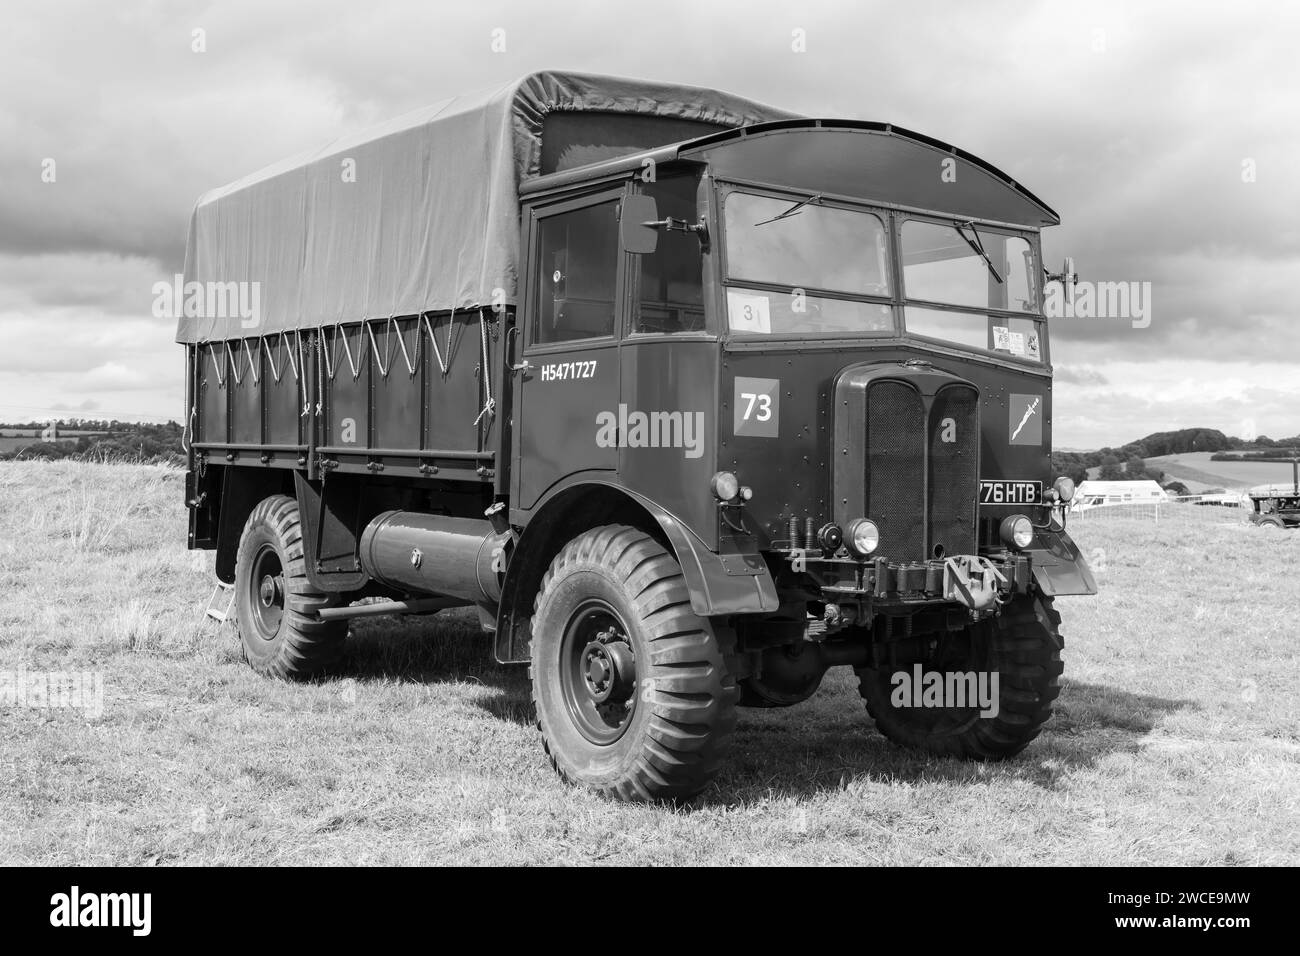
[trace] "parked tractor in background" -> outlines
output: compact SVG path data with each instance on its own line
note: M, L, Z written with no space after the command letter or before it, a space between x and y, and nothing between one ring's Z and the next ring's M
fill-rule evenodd
M1292 489L1286 493L1258 492L1252 491L1249 496L1252 504L1252 511L1248 516L1251 523L1264 528L1293 528L1300 527L1300 491Z
M1300 528L1300 455L1293 450L1291 459L1292 471L1291 485L1273 484L1253 488L1247 493L1253 509L1247 518L1257 526L1271 529Z
M1249 519L1253 524L1265 528L1300 528L1300 457L1292 456L1293 481L1290 485L1274 484L1252 488L1248 494L1252 507Z

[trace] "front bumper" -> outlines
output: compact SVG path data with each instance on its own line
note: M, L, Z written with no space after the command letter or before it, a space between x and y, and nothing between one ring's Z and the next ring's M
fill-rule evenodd
M1028 593L1033 576L1030 555L1005 552L988 555L958 555L913 562L894 562L884 558L862 561L839 557L825 557L822 552L808 549L792 549L781 552L793 570L813 579L819 592L827 602L868 603L877 609L957 603L981 617L1016 595Z

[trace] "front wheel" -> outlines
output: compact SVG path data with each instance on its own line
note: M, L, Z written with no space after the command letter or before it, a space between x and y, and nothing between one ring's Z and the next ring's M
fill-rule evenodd
M997 617L940 638L930 659L922 663L858 669L861 696L880 733L899 745L941 755L980 760L1006 759L1022 751L1039 733L1058 694L1064 641L1059 632L1060 618L1048 596L1017 599Z
M647 801L690 798L704 789L719 769L735 724L736 683L726 664L732 635L693 613L681 569L671 554L645 532L621 524L586 531L561 549L543 580L533 616L530 672L539 728L554 769L566 780L622 799Z

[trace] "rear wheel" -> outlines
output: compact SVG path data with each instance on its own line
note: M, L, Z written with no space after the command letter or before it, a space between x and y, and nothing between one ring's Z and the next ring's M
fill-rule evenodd
M932 674L947 685L947 675L974 672L976 690L983 674L985 690L994 690L993 675L997 676L996 691L988 701L987 716L978 701L972 706L930 706L917 687L915 664L858 669L861 693L880 733L897 744L941 755L983 760L1005 759L1019 753L1038 735L1060 690L1058 680L1062 672L1060 619L1049 598L1041 596L1014 601L996 618L982 622L943 639L932 658L920 665L921 685L933 686Z
M309 677L338 658L347 633L347 622L323 622L315 617L315 611L338 604L336 596L325 594L312 587L306 575L298 506L294 499L279 494L263 500L252 510L242 535L236 560L236 614L245 660L260 674L287 679Z
M611 525L590 530L569 543L553 561L541 585L532 624L530 677L542 741L555 769L565 780L628 800L687 799L704 789L719 769L735 723L736 683L727 666L731 633L692 613L689 593L676 560L648 534L629 526Z

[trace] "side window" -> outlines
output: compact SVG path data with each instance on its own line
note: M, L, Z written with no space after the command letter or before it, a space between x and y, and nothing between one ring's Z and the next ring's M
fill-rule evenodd
M616 284L619 249L616 202L611 201L546 217L539 222L538 319L532 340L538 344L557 343L612 335L614 330Z
M640 280L632 326L634 333L671 333L687 331L702 331L705 327L702 275L703 258L700 243L695 234L661 230L656 252L639 256ZM661 180L648 190L656 199L660 218L670 217L694 223L698 218L696 199L696 181L692 176Z

